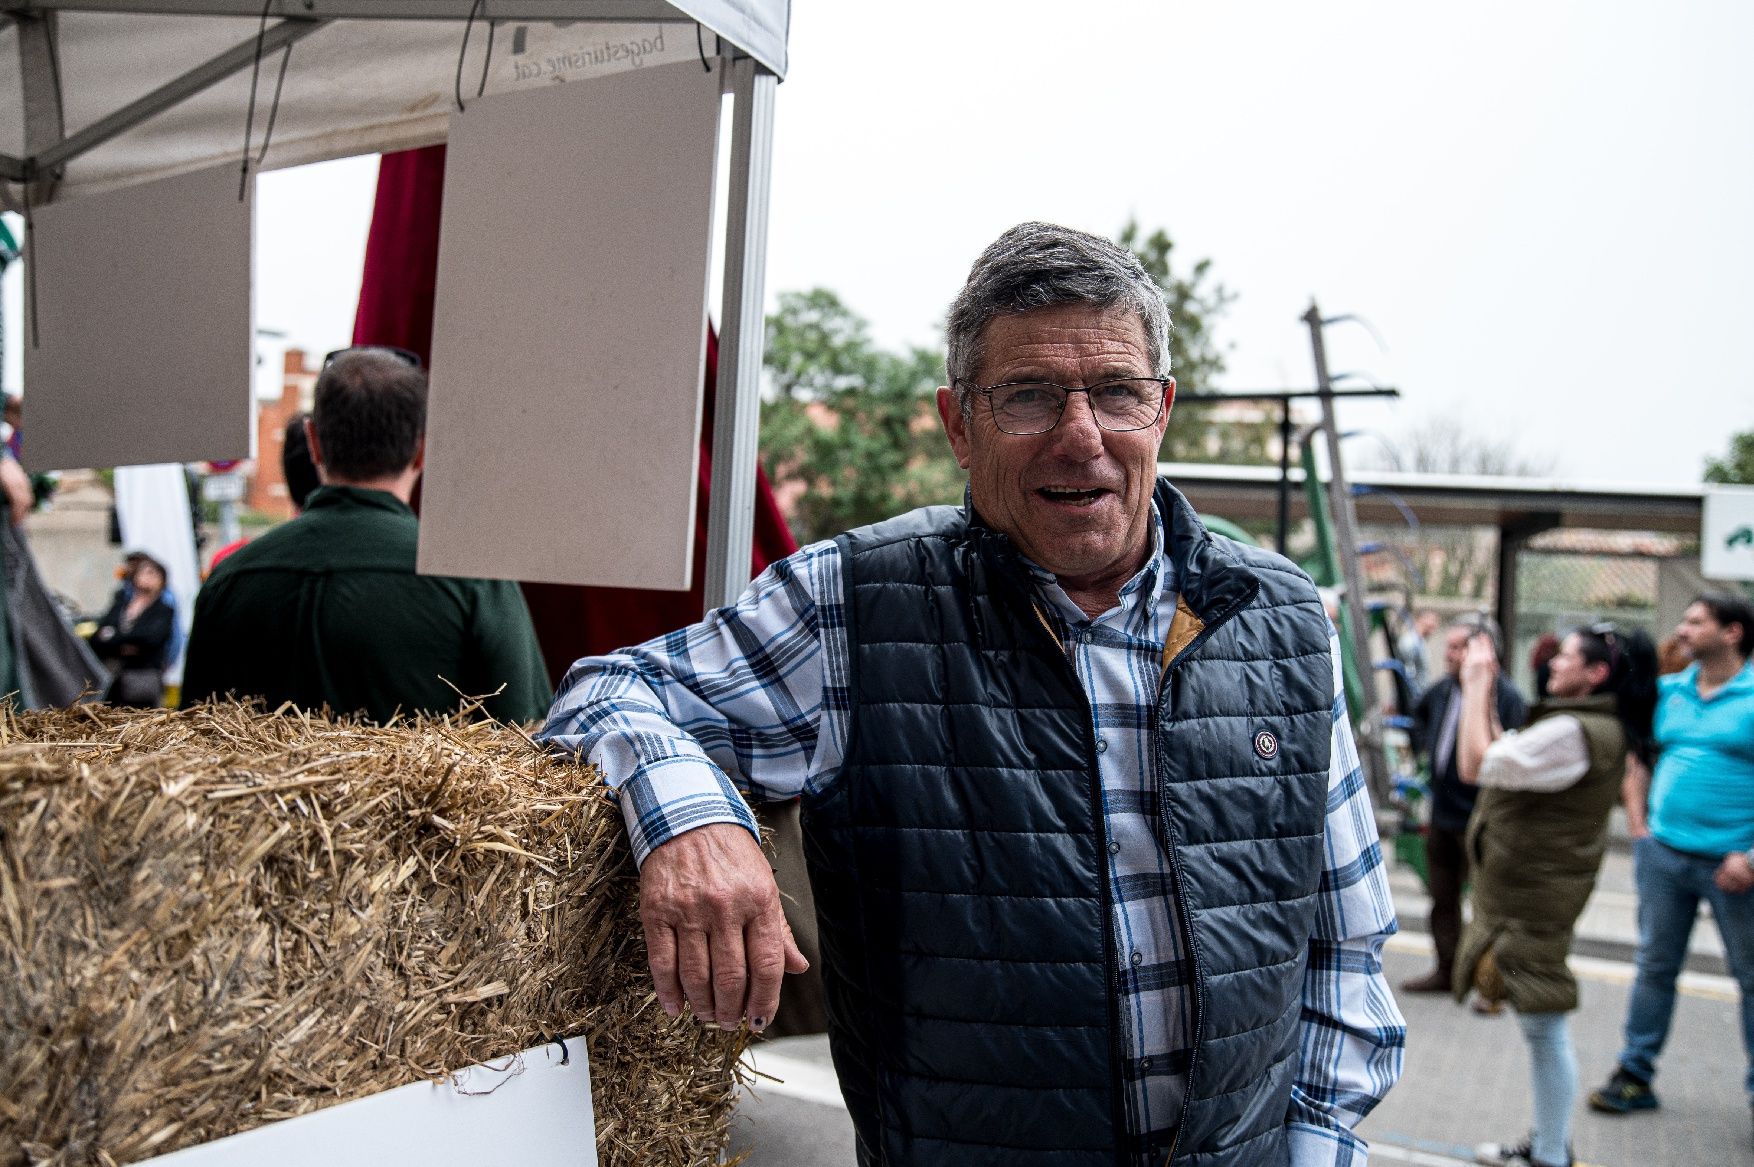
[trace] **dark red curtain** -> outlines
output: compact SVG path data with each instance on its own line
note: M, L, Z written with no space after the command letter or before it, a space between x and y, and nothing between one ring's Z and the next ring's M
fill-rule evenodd
M382 156L353 343L397 345L430 357L445 155L443 145ZM717 345L717 337L709 325L694 553L694 587L689 591L655 591L522 583L551 676L555 682L574 659L637 643L699 619L702 614ZM758 572L797 549L763 472L758 472L752 572Z

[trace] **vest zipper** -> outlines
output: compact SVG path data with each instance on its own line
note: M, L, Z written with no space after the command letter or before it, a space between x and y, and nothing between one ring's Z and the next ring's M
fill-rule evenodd
M1159 791L1159 817L1174 883L1174 893L1180 930L1190 966L1190 987L1193 997L1191 1044L1188 1065L1184 1078L1183 1099L1169 1150L1164 1161L1165 1167L1172 1163L1181 1140L1193 1092L1194 1076L1199 1057L1201 1028L1204 1020L1203 995L1197 948L1188 909L1178 843L1169 811L1169 801L1163 778L1166 771L1162 745L1166 698L1178 665L1259 594L1259 584L1257 580L1247 593L1209 622L1166 666L1160 680L1156 712L1157 733L1153 734L1153 750L1156 780Z
M1117 1139L1126 1128L1126 1115L1122 1092L1122 1056L1117 1046L1119 1035L1119 979L1115 948L1114 911L1108 866L1108 847L1100 768L1093 741L1087 736L1086 749L1093 817L1096 825L1097 859L1102 868L1100 875L1103 908L1102 921L1105 973L1108 1001L1111 1102L1111 1118ZM1091 722L1090 698L1066 650L1064 642L1033 597L1030 602L1039 622L1058 649L1058 656L1086 707L1085 725Z

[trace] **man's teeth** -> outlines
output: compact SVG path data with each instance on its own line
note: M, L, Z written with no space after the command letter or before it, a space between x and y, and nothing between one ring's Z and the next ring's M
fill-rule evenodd
M1092 500L1102 493L1101 488L1080 488L1048 486L1041 488L1041 493L1052 499L1064 501L1079 501Z

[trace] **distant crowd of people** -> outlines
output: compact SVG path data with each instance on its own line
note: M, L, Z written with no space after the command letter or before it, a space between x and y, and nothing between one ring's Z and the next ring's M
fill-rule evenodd
M1741 1027L1750 1065L1743 1085L1754 1108L1754 665L1754 608L1741 596L1711 592L1695 598L1660 652L1645 633L1601 622L1537 641L1530 660L1537 692L1532 707L1500 667L1500 632L1487 616L1464 615L1444 630L1444 672L1418 697L1411 732L1429 775L1429 818L1424 830L1434 968L1400 984L1407 993L1449 992L1483 1012L1514 1008L1529 1053L1533 1123L1526 1139L1480 1145L1477 1161L1507 1167L1569 1167L1579 1072L1566 1018L1578 1005L1578 986L1567 965L1576 924L1592 892L1607 844L1611 810L1623 804L1633 847L1638 906L1637 969L1618 1063L1606 1082L1587 1096L1591 1109L1616 1115L1658 1108L1654 1077L1673 1014L1677 983L1701 902L1709 904L1740 992ZM1421 641L1437 632L1436 615L1421 612L1414 630ZM1471 884L1471 915L1463 925L1463 890Z

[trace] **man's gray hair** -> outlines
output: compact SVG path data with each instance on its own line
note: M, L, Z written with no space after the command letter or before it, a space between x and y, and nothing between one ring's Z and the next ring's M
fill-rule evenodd
M987 247L975 262L965 285L953 303L948 318L946 372L965 412L969 409L970 386L984 361L983 336L988 325L996 316L1067 304L1087 304L1099 307L1123 306L1137 312L1143 326L1154 375L1170 374L1169 317L1163 294L1131 251L1096 235L1042 222L1027 222L1011 228Z

